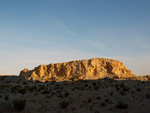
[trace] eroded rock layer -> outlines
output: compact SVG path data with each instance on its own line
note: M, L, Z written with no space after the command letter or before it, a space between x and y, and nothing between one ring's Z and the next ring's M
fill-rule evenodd
M81 60L73 61L62 63L58 63L46 65L41 65L37 67L36 66L33 70L25 69L20 72L20 76L25 76L26 79L31 80L29 79L44 81L51 81L55 80L56 81L75 80L81 79L86 80L88 79L93 80L102 78L107 77L116 77L120 78L125 77L135 77L135 75L131 73L132 72L125 67L122 62L116 60L100 58L92 58L94 59L85 60Z

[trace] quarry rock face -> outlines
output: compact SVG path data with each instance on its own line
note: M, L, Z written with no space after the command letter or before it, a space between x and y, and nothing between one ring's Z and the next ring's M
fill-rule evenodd
M135 75L131 73L132 72L125 67L122 62L116 60L100 58L92 58L94 59L85 60L81 60L73 61L62 63L58 63L46 65L41 65L37 67L36 66L33 70L25 69L20 72L20 76L25 76L26 79L30 80L30 79L42 81L59 81L72 80L76 80L80 79L85 80L94 80L103 78L108 77L112 77L110 78L116 77L121 78L126 77L135 77Z

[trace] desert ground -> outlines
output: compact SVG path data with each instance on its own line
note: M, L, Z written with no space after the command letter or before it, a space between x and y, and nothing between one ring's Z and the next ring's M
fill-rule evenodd
M45 82L45 83L37 81L33 82L34 81L26 81L23 77L15 76L0 76L0 113L150 113L150 81L131 80L113 79L107 78L96 80L88 80L68 81L58 82L52 81L54 82ZM24 103L19 103L15 105L18 107L14 107L14 102L16 101L20 102L22 99ZM18 108L24 106L20 109Z

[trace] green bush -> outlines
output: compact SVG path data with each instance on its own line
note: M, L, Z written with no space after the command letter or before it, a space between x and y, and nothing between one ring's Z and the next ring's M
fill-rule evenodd
M105 102L107 103L111 100L108 98L104 100L106 101Z
M95 86L96 86L96 82L93 82L92 85Z
M7 100L9 100L9 96L7 95L5 95L4 99Z
M64 96L67 97L69 96L69 92L65 92Z
M124 96L127 94L123 91L120 91L120 94Z
M69 102L67 101L63 101L58 104L62 107L60 108L64 108L63 109L67 108L68 104L69 106Z
M116 106L117 109L127 109L128 108L128 104L122 102L118 102L118 104Z
M29 86L29 91L32 92L36 90L37 90L37 86L31 86L30 88Z
M91 103L92 102L92 98L89 98L88 101L88 103Z
M98 90L99 88L99 86L97 85L93 87L95 88L93 89Z
M120 85L121 88L124 88L125 86L122 82Z
M147 99L150 99L150 94L146 93L145 95Z
M123 91L129 91L130 89L130 88L126 86L122 83L121 82L120 87L121 87Z
M27 85L27 81L26 83L24 80L23 85Z
M26 92L26 88L18 88L18 93L25 94Z
M110 92L110 95L113 96L113 92Z
M95 100L100 100L102 98L99 96L95 98L97 99Z
M141 88L136 88L136 89L139 93L141 90Z
M23 110L26 104L26 100L14 100L13 103L15 109L19 111Z
M101 106L106 106L105 102L103 102L102 101Z
M15 86L11 86L10 90L11 90L12 93L16 91L17 89L17 87Z
M40 93L43 94L49 94L51 92L46 89Z
M88 87L88 84L85 84L85 87Z
M40 91L45 89L45 85L39 85L38 88L38 90L36 91L40 92Z

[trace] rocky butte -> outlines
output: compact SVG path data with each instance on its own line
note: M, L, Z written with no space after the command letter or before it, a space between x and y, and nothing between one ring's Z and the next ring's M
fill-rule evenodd
M46 65L39 65L39 66L34 68L33 70L25 69L21 71L19 76L25 76L26 79L29 80L49 81L61 81L78 80L80 79L85 80L94 80L103 78L107 77L114 78L114 77L121 78L125 78L136 77L136 75L132 74L130 70L127 69L125 65L123 65L123 63L119 61L111 59L99 58L92 58L94 59L83 60L79 60L62 63L58 63Z

